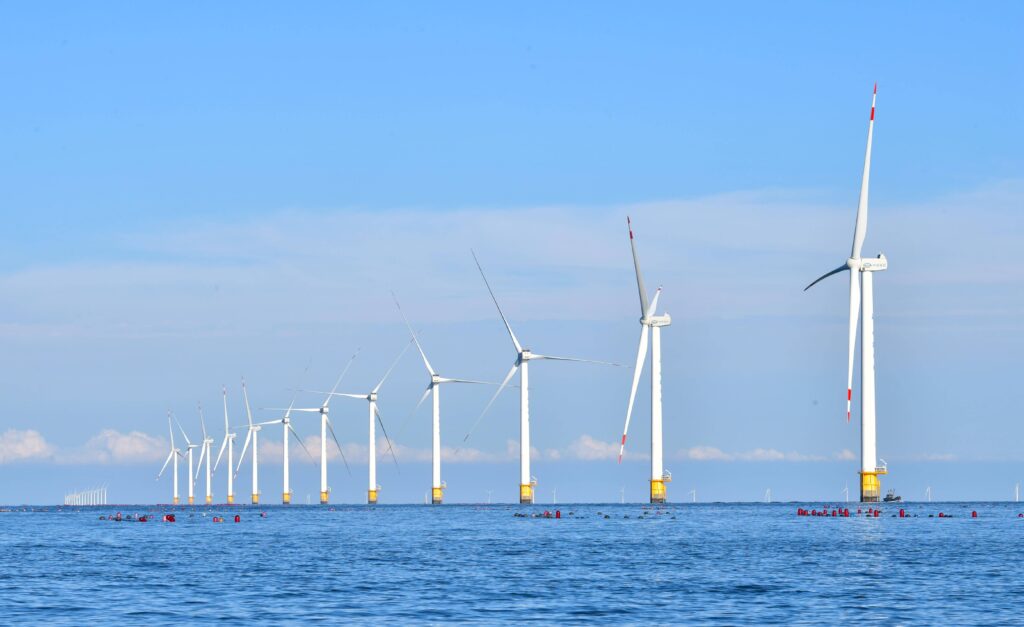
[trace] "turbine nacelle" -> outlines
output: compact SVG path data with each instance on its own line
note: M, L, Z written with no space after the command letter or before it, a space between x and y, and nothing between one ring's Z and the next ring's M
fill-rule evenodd
M652 327L666 327L671 325L671 316L667 313L663 313L665 314L648 316L640 319L640 324Z
M888 265L885 255L880 253L876 258L868 258L860 260L860 270L863 272L873 272L886 270Z

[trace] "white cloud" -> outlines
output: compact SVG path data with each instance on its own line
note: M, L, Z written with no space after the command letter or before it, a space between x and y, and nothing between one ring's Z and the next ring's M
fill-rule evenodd
M732 452L727 452L712 446L698 446L678 451L674 457L681 460L700 461L757 462L802 462L847 461L856 459L853 453L847 449L829 456L814 454L805 454L797 452L785 452L770 448L756 448L748 451Z
M21 430L9 429L0 436L0 464L37 459L45 459L53 456L53 447L48 444L40 433L34 430Z
M87 441L81 448L68 450L59 450L54 457L58 463L77 464L126 464L156 462L162 461L168 453L169 445L166 440L138 431L123 433L113 429L104 429Z

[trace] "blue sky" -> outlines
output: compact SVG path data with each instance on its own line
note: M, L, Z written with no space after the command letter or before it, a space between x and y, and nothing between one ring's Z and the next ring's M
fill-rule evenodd
M1017 390L1022 369L1024 128L1019 5L934 3L696 7L664 2L633 11L615 4L305 6L300 12L268 4L163 8L113 4L0 7L5 96L0 103L0 399L0 502L52 502L77 484L107 482L123 500L164 501L170 486L151 481L163 458L164 413L169 406L196 432L195 401L217 408L221 383L230 386L234 425L240 423L238 377L249 378L257 407L285 404L308 362L305 387L329 386L355 347L364 348L347 381L358 390L373 384L406 340L388 291L397 290L437 369L452 376L499 379L515 357L468 253L475 247L520 338L536 351L632 363L637 333L635 293L624 221L633 215L648 286L662 285L674 325L665 332L666 462L677 478L672 499L696 486L702 499L757 499L769 482L777 498L835 498L845 482L854 490L859 434L844 419L846 292L841 280L801 293L804 284L844 259L851 238L872 82L880 83L867 252L885 251L891 268L876 281L880 452L894 472L885 483L912 497L927 485L948 498L1006 498L1024 474ZM630 370L544 363L530 379L541 495L557 485L561 499L597 500L645 494L643 450L621 467L604 458L604 446L619 439ZM397 434L427 380L420 364L409 354L389 382L381 406L404 448L401 471L381 465L386 501L417 501L428 482L429 418L424 410ZM508 441L516 441L516 394L506 395L469 442L478 460L445 466L452 500L511 499L517 479ZM445 394L445 443L457 444L487 400L487 390L456 389ZM341 500L361 500L366 466L356 463L351 478L332 468L332 487ZM364 407L349 408L341 430L355 460L365 439ZM295 494L316 493L315 467L297 465ZM642 391L631 443L645 442L648 400ZM280 490L270 444L264 495Z

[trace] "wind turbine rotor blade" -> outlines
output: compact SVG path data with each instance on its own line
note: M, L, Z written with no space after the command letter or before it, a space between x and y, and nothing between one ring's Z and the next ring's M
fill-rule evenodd
M203 440L207 440L207 435L205 427L205 422L201 402L198 402L198 410L201 422L201 427L203 435Z
M499 383L495 382L480 381L474 380L463 379L447 378L442 379L442 383L462 383L469 384L492 385L499 385Z
M239 461L234 473L236 477L244 460L244 457L248 447L251 440L253 431L250 429L247 434L241 453L239 456Z
M200 474L203 461L206 455L207 446L201 446L201 454L197 465L195 477L193 480L193 484L197 480Z
M281 424L283 421L283 419L276 419L274 420L257 423L256 422L254 426L266 426L270 425Z
M849 268L845 263L843 265L832 270L821 276L805 287L803 291L806 291L824 279L828 277L843 271L849 270Z
M514 334L508 321L504 315L493 291L476 256L474 251L471 248L471 253L494 303L496 306L516 349L517 353L522 353L523 350L521 345Z
M374 410L378 423L380 426L383 434L388 445L388 449L400 474L400 470L396 454L393 448L382 419L382 416L377 405L375 405Z
M555 360L597 364L602 365L606 365L618 367L622 365L617 363L594 360L574 358L554 356L540 355L534 354L531 359Z
M186 441L188 447L191 448L192 444L180 423L174 415L175 422L179 428L179 429Z
M409 331L415 344L430 375L433 376L436 374L428 360L423 349L419 342L416 334L410 324L403 311L395 293L392 290L392 295L399 312Z
M168 425L170 438L171 448L173 449L175 448L174 443L173 429L172 422L172 413L169 409L167 412Z
M629 425L640 378L647 353L649 332L650 327L645 324L642 328L631 388L622 438L620 445L620 450L618 461L621 464Z
M242 379L242 388L248 422L250 426L253 424L252 417L251 409L249 401L247 394L247 388L246 383L244 377Z
M227 436L229 429L228 411L227 404L227 395L226 386L222 385L223 404L224 412L225 434Z
M659 286L656 291L654 296L650 304L650 308L646 316L648 318L655 315L659 299L662 292L662 287Z
M868 215L868 207L869 185L875 106L877 95L877 83L873 93L867 141L861 187L851 257L858 260L861 256L862 249L866 234Z
M405 346L391 365L375 388L373 388L372 393L377 393L406 352L413 343L413 341L409 341Z
M171 461L176 452L177 451L172 449L169 454L165 461L165 462L157 476L158 480L162 475Z
M627 215L627 224L635 270L638 289L640 298L641 310L642 316L646 318L654 311L650 305L643 280L637 253L636 242L631 226L631 220Z
M301 438L294 429L290 423L287 426L289 431L295 438L298 443L305 452L311 461L315 462L315 459L304 444Z
M329 418L326 418L326 424L330 432L332 437L335 442L344 464L348 475L351 476L351 472L342 448L333 428L333 426Z
M216 460L213 467L214 473L217 469L220 461L227 446L228 442L228 438L227 435L224 439Z
M341 373L330 393L328 393L322 405L324 408L328 407L330 401L350 367L362 349L360 347L352 356Z
M432 381L427 387L412 411L404 418L396 435L396 437L401 437L412 418L417 412L422 404L429 396L433 389L434 384Z
M463 442L466 442L479 425L481 421L500 394L515 374L519 367L519 362L517 361L510 370L496 391L467 434L464 438Z
M860 279L859 272L851 271L850 276L850 315L849 338L848 379L847 402L847 420L849 423L850 419L852 396L852 387L855 347L857 336L857 327L860 308L860 302L861 298L860 289Z

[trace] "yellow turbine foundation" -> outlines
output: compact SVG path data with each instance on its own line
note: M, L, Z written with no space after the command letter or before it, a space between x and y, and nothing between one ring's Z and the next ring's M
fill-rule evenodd
M877 476L888 473L883 470L877 470L873 472L865 471L860 471L861 479L861 489L860 498L861 502L870 503L875 503L880 502L881 488L879 477Z
M655 504L666 503L667 492L664 480L650 480L650 503Z
M291 498L292 494L288 492L282 494L282 503L286 505L290 504L291 502Z
M377 490L368 490L368 501L367 499L368 504L377 504Z
M259 495L257 494L252 494L251 499L251 503L255 505L255 504L259 504Z
M320 504L328 504L328 492L326 491L321 491L320 494Z
M205 499L205 504L208 505L212 505L212 496L206 496Z
M443 498L443 488L437 487L432 488L432 504L442 504Z
M188 504L190 505L194 505L194 497L190 496L189 498L188 496Z
M534 504L534 485L532 484L520 484L520 504Z
M234 495L228 495L227 498L227 504L234 504Z
M179 497L173 497L173 503L174 505L178 505L180 502L180 501Z

